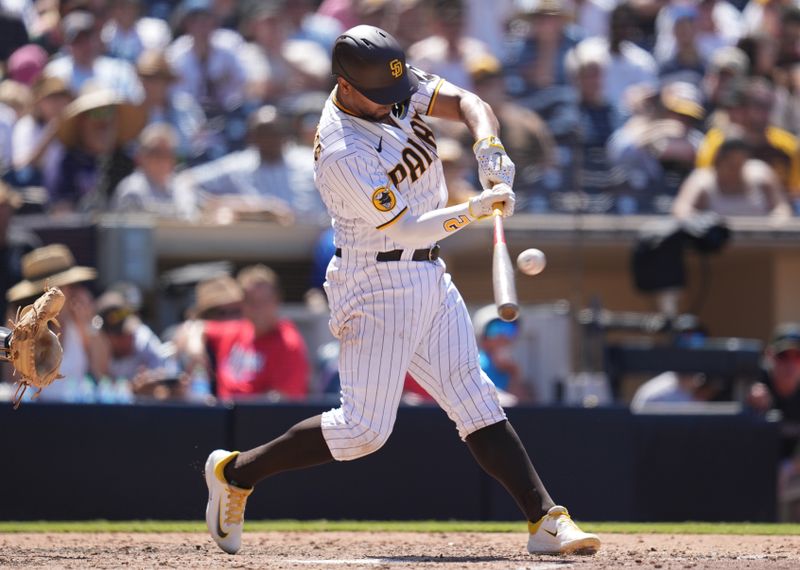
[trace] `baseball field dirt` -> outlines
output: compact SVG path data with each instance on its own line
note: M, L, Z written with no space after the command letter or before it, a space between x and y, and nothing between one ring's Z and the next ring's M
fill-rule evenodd
M602 551L594 557L563 556L559 557L531 556L524 552L524 534L509 533L415 532L254 532L245 534L243 548L237 556L225 555L203 533L18 533L0 534L0 568L180 568L185 570L198 568L295 569L445 569L492 570L496 569L529 570L598 568L731 569L800 569L800 536L625 534L604 534Z

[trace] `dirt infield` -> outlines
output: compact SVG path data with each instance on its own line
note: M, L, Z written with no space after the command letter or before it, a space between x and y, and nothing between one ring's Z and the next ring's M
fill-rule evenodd
M354 568L373 569L473 569L477 570L524 569L535 570L593 568L682 568L709 569L746 568L800 569L800 536L671 535L603 534L603 549L595 557L531 557L524 552L524 534L499 533L269 532L245 534L243 550L235 558L222 553L205 534L175 533L152 534L126 533L0 534L0 568L180 568L327 569Z

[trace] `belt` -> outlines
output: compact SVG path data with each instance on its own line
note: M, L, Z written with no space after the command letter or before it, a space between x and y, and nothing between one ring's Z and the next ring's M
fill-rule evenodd
M440 247L438 244L429 249L420 249L414 250L411 260L414 261L436 261L439 257ZM401 261L404 250L399 249L389 251L379 252L375 255L376 261L382 262L393 261ZM342 257L342 251L340 247L335 250L335 255L338 257Z

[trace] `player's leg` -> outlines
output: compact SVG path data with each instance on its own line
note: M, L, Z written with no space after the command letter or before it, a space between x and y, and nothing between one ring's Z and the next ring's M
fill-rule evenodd
M321 425L321 415L316 415L298 423L279 437L256 448L240 453L223 467L224 478L232 484L244 488L251 488L263 479L281 472L319 465L334 461L323 435Z
M523 445L499 404L496 389L478 365L478 352L472 325L462 299L447 277L447 298L434 317L429 335L422 340L409 369L410 373L437 401L455 423L461 436L482 468L503 485L514 499L529 522L530 536L528 546L529 552L595 552L599 546L599 538L580 531L569 518L567 511L554 503L537 473Z
M322 431L333 456L338 461L357 459L379 449L387 440L392 431L401 397L405 375L417 344L429 326L438 299L436 286L440 273L438 266L411 261L393 263L379 263L364 269L369 274L358 282L359 290L347 293L354 298L353 309L346 312L346 318L338 318L332 302L332 329L340 339L339 373L341 385L341 407L322 414Z
M403 380L413 352L433 313L431 295L419 295L418 288L434 285L436 278L432 271L423 271L409 279L388 264L362 270L370 273L354 284L349 282L328 293L337 302L332 302L331 328L340 341L340 371L342 406L300 422L279 437L261 446L241 453L218 450L211 454L206 464L206 480L209 487L209 502L206 514L207 524L212 537L226 552L236 553L240 546L245 502L254 485L265 478L284 471L313 466L331 461L357 459L377 450L385 443L392 431L402 391ZM336 275L328 277L336 284Z
M423 338L410 365L409 372L431 395L457 425L459 433L482 468L501 483L513 497L528 520L536 521L554 504L537 474L519 438L507 420L498 399L495 387L480 368L476 340L469 316L460 294L447 277L447 296L434 317L429 334Z

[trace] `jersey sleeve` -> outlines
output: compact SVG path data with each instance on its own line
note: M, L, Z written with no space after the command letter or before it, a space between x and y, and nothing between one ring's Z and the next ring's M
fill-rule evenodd
M409 73L414 73L417 77L419 81L419 87L417 91L411 98L411 105L417 112L423 115L430 115L435 104L439 91L445 80L437 75L425 72L415 67L409 66Z
M330 158L318 180L322 189L338 197L352 208L353 215L366 221L377 229L382 230L398 220L407 213L408 207L403 197L391 183L387 174L378 161L370 157L367 149L360 150L355 148L345 153Z

